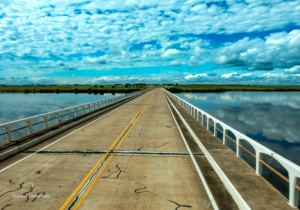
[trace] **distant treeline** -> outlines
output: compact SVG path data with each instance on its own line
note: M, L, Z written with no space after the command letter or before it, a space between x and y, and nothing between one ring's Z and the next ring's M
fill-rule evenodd
M98 89L90 89L90 88L86 90L82 89L66 90L55 89L57 90L50 89L34 90L25 89L24 92L25 93L76 93L74 94L81 93L97 94L112 93L131 93L137 91L139 91L139 89L117 89L113 90L109 89L102 89L104 90ZM14 92L12 91L6 91L9 92Z

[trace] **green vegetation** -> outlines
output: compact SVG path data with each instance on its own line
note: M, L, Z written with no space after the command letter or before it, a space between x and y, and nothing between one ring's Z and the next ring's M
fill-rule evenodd
M190 92L216 92L235 91L300 91L300 86L260 86L240 85L165 85L161 86L173 93Z
M54 93L87 93L92 94L90 93L96 94L101 93L99 94L108 93L129 93L155 87L152 85L127 85L127 87L124 86L126 85L81 85L57 85L59 86L54 85L52 86L0 86L0 93Z

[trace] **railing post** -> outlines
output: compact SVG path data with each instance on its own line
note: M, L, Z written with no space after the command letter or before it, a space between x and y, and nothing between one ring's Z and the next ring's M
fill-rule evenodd
M256 151L256 174L259 176L261 176L262 172L263 165L260 161L263 157L263 153L262 153L258 151Z
M214 136L218 137L217 136L217 131L218 133L217 127L219 124L220 123L214 123Z
M226 145L227 141L226 137L228 134L228 130L224 128L223 129L223 145Z
M202 118L201 122L202 120L202 125L204 125L204 115L202 111Z
M6 128L7 133L6 138L6 142L7 142L11 141L12 137L11 139L11 126L7 127Z
M88 112L90 112L90 104L88 104Z
M75 117L79 116L78 115L78 108L75 108Z
M27 120L28 126L28 133L31 134L32 132L32 120L28 121Z
M197 115L196 113L197 119L198 122L199 120L199 111L198 110L196 111Z
M47 121L48 117L49 116L44 116L46 117L43 117L45 122L46 123L44 124L46 129L48 126L48 119Z
M59 117L60 119L60 113L56 113L57 115L57 123L61 122L60 121Z
M237 157L241 157L241 150L240 145L242 140L237 136L236 137L236 155Z
M299 192L300 191L296 190L296 186L299 186L300 184L300 180L299 178L294 175L296 174L290 173L289 174L289 181L290 179L289 186L289 204L293 207L299 208Z
M209 130L210 126L209 121L210 123L209 119L211 119L207 117L207 130Z
M67 116L67 120L71 119L70 118L70 110L67 110L67 114L68 112Z

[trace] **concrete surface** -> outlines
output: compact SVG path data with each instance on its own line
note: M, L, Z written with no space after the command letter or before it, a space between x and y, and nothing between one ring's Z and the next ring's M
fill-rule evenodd
M198 175L164 99L162 92L158 90L120 148L119 152L113 158L83 203L80 209L209 209L213 209L210 201ZM97 120L84 128L80 128L96 119L90 120L33 147L0 163L0 170L15 164L0 173L1 186L0 193L0 209L58 209L62 205L128 124L155 91L151 91L104 117L99 116ZM236 210L236 206L220 182L215 188L220 188L221 194L227 198L229 204L223 205ZM195 157L201 161L203 154L194 146ZM20 197L23 195L46 195L42 198ZM34 152L60 139L62 139L36 154ZM209 172L211 177L217 178L214 172ZM68 136L72 131L77 131Z

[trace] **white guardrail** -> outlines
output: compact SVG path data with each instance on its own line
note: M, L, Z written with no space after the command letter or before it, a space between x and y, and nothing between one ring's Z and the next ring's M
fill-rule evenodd
M223 130L223 144L225 145L227 140L226 137L228 135L228 131L230 131L235 135L236 139L236 156L241 158L241 140L247 141L255 150L256 166L256 174L260 176L262 174L263 164L261 160L264 154L268 155L272 157L278 161L288 172L289 192L289 204L294 207L299 207L299 198L300 192L299 194L300 178L300 167L283 157L271 150L260 144L254 140L248 137L219 120L215 118L206 112L198 108L168 91L164 89L164 91L176 101L194 117L199 121L200 116L202 118L201 122L203 126L205 116L207 120L207 130L211 129L210 128L210 120L212 120L214 125L214 135L217 136L217 127L218 125L222 126Z
M12 129L13 126L17 124L22 122L26 122L27 126L21 128L21 129L28 128L28 134L29 134L33 133L32 128L32 126L39 124L44 123L44 128L50 127L48 125L48 121L56 119L58 124L59 122L60 124L60 118L66 116L67 120L70 119L70 114L75 114L75 117L78 116L78 112L82 112L82 114L85 114L95 110L106 106L120 101L133 96L139 94L152 90L153 89L145 89L147 90L143 90L123 95L98 101L93 102L67 108L39 115L14 121L8 123L0 124L0 128L5 128L6 131L4 133L0 132L0 136L5 135L6 135L6 142L8 142L12 140L12 132L18 130L20 130L20 128L13 130ZM38 118L42 118L45 120L33 124L33 121ZM49 115L54 115L55 113L56 117L49 119ZM68 112L65 114L60 114L63 112ZM87 111L85 113L85 110L89 110Z

